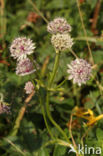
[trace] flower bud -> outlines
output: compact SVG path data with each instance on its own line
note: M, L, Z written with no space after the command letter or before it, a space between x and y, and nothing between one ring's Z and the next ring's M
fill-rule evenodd
M51 39L51 41L53 45L57 51L64 51L71 48L73 44L73 40L69 34L54 34Z
M26 94L31 94L34 89L34 86L32 82L30 81L29 81L25 84L25 88L24 88L26 92Z

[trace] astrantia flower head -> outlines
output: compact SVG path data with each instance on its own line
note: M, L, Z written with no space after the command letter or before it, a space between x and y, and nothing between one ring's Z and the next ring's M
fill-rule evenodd
M77 59L73 61L72 60L71 64L68 64L68 68L70 68L66 71L69 73L69 77L68 78L69 80L73 79L73 83L77 83L80 87L82 83L83 84L86 84L87 80L89 80L91 75L91 70L92 72L91 66L86 60L82 59Z
M27 55L28 55L32 54L34 49L35 49L35 43L33 43L31 39L24 37L19 37L14 40L13 41L10 47L11 56L15 58L13 59L21 60L27 57Z
M0 114L7 113L8 115L11 111L10 112L10 107L9 107L4 103L0 102Z
M67 33L71 31L71 27L64 18L59 17L57 18L56 18L48 24L47 29L47 31L51 33L51 34L62 33Z
M51 39L51 41L53 45L57 51L64 51L71 48L73 44L73 40L69 34L61 34L57 33L59 34L54 34Z
M24 88L26 92L26 94L31 94L34 89L34 86L31 81L29 81L25 84L25 88Z
M17 63L16 74L22 76L28 75L31 74L36 71L33 67L33 63L29 60L31 59L25 58L27 59L24 59L20 61Z

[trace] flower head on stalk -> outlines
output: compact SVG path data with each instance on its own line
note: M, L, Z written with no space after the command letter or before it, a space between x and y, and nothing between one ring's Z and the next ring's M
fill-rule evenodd
M11 113L10 108L11 107L8 107L5 103L1 102L0 103L0 114L6 113L7 114Z
M51 42L57 51L64 51L71 48L73 44L73 40L69 34L61 34L57 33L59 34L54 34L51 39Z
M68 79L70 80L73 79L73 83L77 83L80 87L82 83L83 84L86 84L87 80L89 80L91 75L92 70L91 66L86 60L82 59L77 59L73 61L72 60L71 64L69 64L67 65L69 69L66 71L70 74L69 75Z
M35 43L33 43L31 39L24 37L19 37L14 40L13 41L10 47L10 51L11 55L14 59L21 60L26 58L28 54L29 55L32 54L34 49L37 47L35 47Z
M32 82L30 81L28 81L25 85L24 90L25 88L26 94L31 94L34 89L34 86Z
M33 63L29 60L31 59L25 58L27 59L24 59L20 61L17 63L16 72L17 75L23 76L31 74L37 70L33 68Z
M65 19L61 17L57 17L59 18L55 18L53 21L49 22L49 24L47 26L47 31L52 34L61 33L61 34L70 32L71 30L71 26L67 23L66 19Z

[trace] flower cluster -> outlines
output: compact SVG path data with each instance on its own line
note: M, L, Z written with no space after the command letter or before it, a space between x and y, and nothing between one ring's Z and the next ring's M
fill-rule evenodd
M17 63L16 72L17 75L23 76L31 74L36 71L33 67L33 63L29 60L31 59L25 58L27 59L24 59Z
M13 41L10 47L11 56L15 59L20 60L27 58L27 54L28 55L32 54L34 49L35 49L35 43L33 43L31 39L24 37L19 37L14 40Z
M11 55L14 59L17 59L17 63L16 72L17 75L22 76L28 75L33 73L37 70L35 69L34 68L33 63L36 61L32 62L31 61L27 56L32 54L34 50L36 47L35 48L35 43L33 43L31 39L24 37L19 37L15 39L12 43L10 47L10 51ZM26 83L25 88L27 94L29 94L34 90L34 86L33 85L30 81Z
M71 34L67 34L71 31L71 27L64 18L60 17L59 17L57 18L56 18L48 24L47 29L47 31L51 33L53 35L51 39L51 42L54 47L56 50L57 51L64 51L71 48L73 44L73 40L70 35Z
M33 65L34 62L30 62L32 61L27 57L32 54L35 48L36 48L35 45L31 39L24 37L17 37L12 43L10 47L10 52L12 57L17 60L16 74L20 76L23 76L34 73L36 70ZM56 18L47 25L47 31L52 34L51 41L52 44L57 52L61 52L71 48L73 44L73 40L70 35L69 33L71 32L71 27L65 19L61 17L57 17L59 18ZM70 80L73 79L73 83L77 83L80 87L82 85L80 84L85 84L89 78L90 78L92 69L91 70L91 65L86 61L82 59L77 58L77 59L71 62L71 64L68 64L68 68L67 72L69 73L68 79ZM34 86L32 82L30 81L29 81L25 84L25 88L26 94L30 94L34 90Z
M52 34L61 33L61 34L70 32L71 31L71 27L64 18L63 18L60 17L56 18L48 24L47 29L48 32Z
M69 73L69 77L68 78L69 80L73 79L73 83L77 83L80 87L82 83L83 84L86 84L87 80L91 79L90 78L92 69L91 66L86 60L82 59L77 59L73 61L72 60L71 64L68 64L68 68L70 68L66 71Z
M5 103L1 103L0 101L0 114L7 113L5 114L9 114L11 111L10 112L10 107L8 107Z
M34 89L34 86L31 81L29 81L25 84L25 88L24 88L26 92L26 94L31 94Z
M33 67L33 63L31 62L29 58L26 57L31 54L32 54L34 49L35 49L35 43L33 43L31 39L24 37L19 37L14 40L13 41L10 47L10 51L11 55L14 59L17 59L17 63L16 72L17 75L24 76L32 73L36 71Z

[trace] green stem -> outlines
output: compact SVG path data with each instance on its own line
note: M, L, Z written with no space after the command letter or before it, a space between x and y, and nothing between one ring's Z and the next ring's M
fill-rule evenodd
M44 16L40 10L39 10L35 4L35 3L32 2L32 0L29 0L29 1L35 10L42 18L47 24L48 22L48 21Z
M49 84L48 82L48 87L51 88L53 81L57 71L59 63L60 53L59 51L57 54L56 52L56 56L54 66L53 71L50 77Z
M97 101L96 106L96 108L100 116L102 113L102 112L98 103Z
M79 59L79 58L72 49L69 49L73 56L77 59Z
M38 78L40 78L41 81L41 76L39 72L38 74L38 68L35 61L34 62L33 55L32 55L28 57L30 58L30 59L33 64L35 70L36 70Z
M25 152L20 149L19 146L18 146L15 144L9 139L8 138L4 138L5 141L9 143L12 147L14 147L16 151L15 152L17 151L23 155L24 156L25 156ZM8 153L8 152L7 151L7 153Z
M50 93L51 92L47 91L46 102L46 106L47 114L49 119L56 128L57 128L67 141L68 142L70 143L68 138L64 131L62 130L60 126L56 123L52 117L51 113L49 109L49 99ZM54 64L53 71L50 78L48 85L48 88L52 88L51 87L56 74L58 67L59 63L60 53L58 53L60 52L56 53L55 63Z
M51 122L60 132L64 137L66 140L66 141L70 143L69 139L68 138L65 133L61 128L54 120L52 117L51 113L49 109L49 99L50 93L51 92L47 91L46 104L46 108L48 117Z
M54 138L50 129L48 125L45 113L44 107L43 106L41 97L39 96L41 108L44 120L45 124L47 128L48 132L53 140L54 140Z
M63 85L67 80L68 79L64 79L55 89L57 89Z

